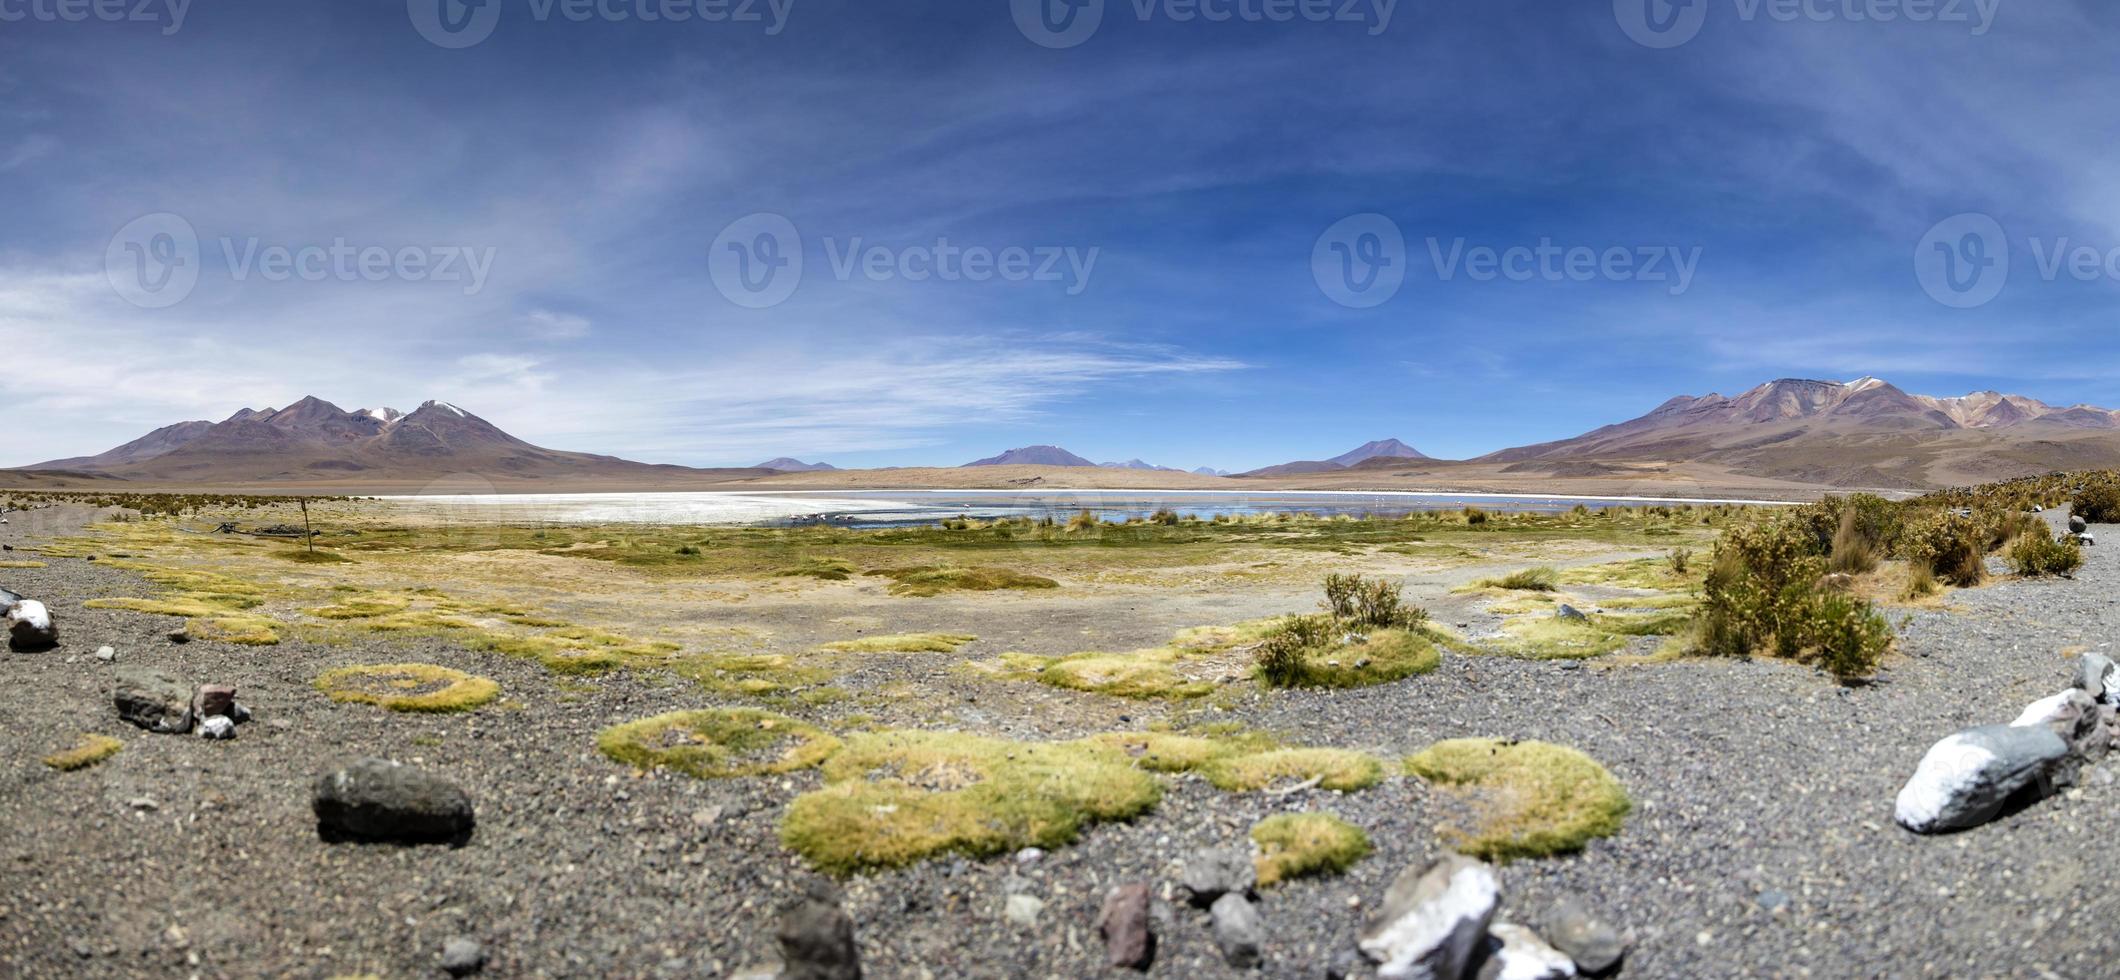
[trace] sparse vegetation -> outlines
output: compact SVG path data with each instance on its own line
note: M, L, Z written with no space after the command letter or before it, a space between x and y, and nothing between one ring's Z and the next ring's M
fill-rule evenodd
M789 772L819 765L840 748L840 741L809 724L755 709L727 709L672 713L608 728L597 736L597 746L607 757L642 770L664 768L702 779L732 778Z
M1355 687L1386 683L1437 669L1442 659L1432 639L1423 633L1427 612L1404 602L1399 584L1352 575L1333 574L1324 579L1324 614L1286 617L1263 637L1255 654L1255 670L1261 681L1271 687Z
M1502 577L1480 581L1479 586L1511 591L1554 592L1558 589L1560 576L1557 570L1547 567L1541 567L1521 570Z
M1051 579L1022 573L1007 568L989 567L920 566L908 568L876 570L867 574L889 578L893 582L889 590L894 596L931 597L950 591L1040 590L1058 588L1059 583Z
M1250 834L1258 852L1255 862L1259 887L1266 888L1300 877L1341 873L1368 855L1371 849L1369 838L1362 830L1331 814L1320 813L1277 814L1256 824Z
M1711 655L1740 656L1762 653L1820 663L1844 681L1872 674L1893 640L1890 627L1868 602L1822 588L1827 564L1815 537L1807 533L1803 513L1730 529L1718 544L1706 584L1701 613L1696 625L1698 650Z
M1445 825L1441 831L1459 852L1494 861L1541 857L1580 850L1588 840L1618 833L1632 804L1618 780L1602 766L1576 750L1546 743L1468 739L1442 742L1406 760L1407 771L1455 794L1465 813L1465 826Z
M442 713L468 711L493 701L499 696L500 686L492 680L437 665L412 663L345 667L329 671L317 678L314 685L332 701L371 704L393 711L419 713Z
M2008 559L2013 570L2018 575L2028 577L2071 576L2083 563L2084 555L2080 544L2069 538L2058 539L2050 532L2042 528L2020 535L2008 549Z
M854 735L824 764L825 787L799 796L789 805L780 831L783 842L819 869L838 874L897 867L943 853L983 856L1033 846L1052 848L1071 842L1086 825L1131 818L1152 809L1161 799L1161 785L1116 748L1093 741L1058 743L1015 742L957 733L904 731Z
M976 640L976 636L963 634L924 633L872 637L827 643L820 648L832 652L857 653L914 653L923 652L950 653Z
M796 566L782 570L776 573L779 577L805 577L830 581L844 581L850 579L858 569L850 562L842 559L813 557L805 559Z
M1251 792L1270 789L1280 784L1311 782L1326 790L1349 792L1370 788L1382 779L1382 765L1374 757L1355 751L1332 748L1286 748L1216 757L1205 764L1198 770L1212 785L1231 792Z
M44 765L60 772L72 772L93 766L122 751L123 743L112 737L95 734L83 734L73 748L47 755L41 760Z

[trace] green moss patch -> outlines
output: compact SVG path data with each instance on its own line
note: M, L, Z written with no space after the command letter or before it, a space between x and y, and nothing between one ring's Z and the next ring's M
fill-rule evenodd
M1406 770L1450 794L1466 816L1465 826L1445 825L1441 833L1460 852L1489 860L1505 861L1517 858L1546 856L1580 850L1588 840L1617 833L1632 805L1623 787L1610 772L1578 750L1546 743L1469 739L1442 742L1406 760Z
M1354 642L1346 642L1347 636L1336 636L1302 649L1298 668L1292 675L1277 675L1275 687L1352 688L1378 685L1432 672L1441 666L1441 652L1425 632L1401 629L1385 629L1357 635Z
M1368 788L1381 781L1384 768L1377 758L1355 751L1331 748L1287 748L1254 753L1227 756L1211 760L1198 771L1217 788L1235 792L1260 791L1288 784L1313 782L1322 789L1349 792Z
M997 567L916 566L908 568L875 570L867 574L891 579L890 593L897 596L930 597L953 591L1043 590L1058 588L1059 583L1051 579Z
M1059 656L1010 653L995 659L968 665L969 670L1009 680L1033 681L1061 688L1140 700L1186 700L1208 696L1227 683L1244 678L1249 657L1244 649L1271 631L1280 619L1270 619L1228 626L1197 627L1180 631L1167 646L1124 652L1088 652Z
M123 745L118 739L103 735L83 734L73 748L45 756L41 761L48 767L63 772L69 772L91 767L122 751Z
M1299 877L1341 873L1371 852L1371 841L1362 830L1333 815L1321 813L1277 814L1256 824L1250 835L1258 851L1255 861L1259 887L1266 888Z
M495 681L442 666L412 663L346 667L329 671L317 678L314 685L334 702L373 704L392 711L416 713L447 713L471 710L497 699L500 688Z
M833 652L860 653L907 653L926 652L949 653L977 640L976 636L964 634L923 633L872 637L823 644L822 650Z
M1161 799L1161 785L1118 750L1095 742L1023 743L956 733L887 732L855 735L823 767L828 786L798 797L789 807L780 832L784 843L820 869L839 874L902 866L943 853L983 856L1033 846L1053 848L1072 842L1086 825L1131 818L1152 809Z
M643 770L664 768L702 779L732 778L789 772L818 765L841 747L838 739L806 723L755 709L727 709L672 713L608 728L598 735L597 746L607 757Z

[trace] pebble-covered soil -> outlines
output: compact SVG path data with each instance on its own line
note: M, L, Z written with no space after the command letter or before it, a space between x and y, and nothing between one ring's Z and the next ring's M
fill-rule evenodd
M532 661L411 640L380 650L290 642L262 649L166 639L179 620L81 607L82 600L143 593L136 576L79 559L50 559L47 568L0 570L0 584L51 605L65 641L54 651L0 658L0 977L429 977L452 936L477 940L497 977L719 977L774 961L776 912L816 878L778 839L779 814L817 773L705 782L667 773L642 777L594 752L593 733L617 721L728 702L648 674L616 674L585 683L552 676ZM1578 896L1634 935L1625 977L2104 977L2120 959L2120 893L2104 883L2120 759L2092 768L2077 789L1975 831L1924 839L1893 825L1893 797L1932 742L1965 726L2009 721L2025 703L2067 687L2073 649L2109 649L2120 620L2120 556L2096 547L2074 581L2005 581L1949 596L1947 609L1906 613L1901 651L1875 683L1851 689L1784 662L1692 661L1624 667L1448 656L1439 672L1377 688L1237 697L1225 720L1395 759L1446 737L1536 738L1580 748L1616 773L1637 804L1621 833L1571 857L1517 862L1502 869L1505 917L1537 925L1555 899ZM841 883L869 977L1082 977L1107 975L1094 919L1109 887L1138 879L1163 896L1154 977L1230 977L1201 914L1176 894L1177 864L1203 846L1241 846L1252 823L1278 812L1328 810L1367 830L1377 850L1341 877L1295 881L1264 893L1265 977L1322 977L1400 869L1437 857L1440 805L1421 781L1395 774L1363 793L1226 794L1194 776L1173 777L1158 809L1128 824L1091 827L1076 844L1045 855L938 861ZM310 808L312 782L326 767L367 754L394 758L448 777L475 799L478 832L464 848L322 844ZM115 670L144 663L194 682L233 684L256 716L232 742L151 735L117 721L109 697ZM469 715L418 716L326 700L311 683L328 668L411 659L496 679L504 699ZM1062 738L1139 720L1123 701L1038 688L1062 713L991 730ZM118 737L124 750L94 768L60 774L38 761L87 732ZM936 699L936 719L979 719L982 682L958 678ZM1042 901L1034 920L1004 914L1011 894ZM1147 623L1141 644L1169 636L1167 624ZM0 528L0 541L25 542L30 527Z

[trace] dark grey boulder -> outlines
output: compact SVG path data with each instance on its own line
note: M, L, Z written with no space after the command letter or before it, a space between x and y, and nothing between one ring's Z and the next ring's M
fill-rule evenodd
M191 710L191 688L167 675L146 667L121 667L117 672L113 703L121 719L148 731L163 734L183 734L190 731L195 720Z
M446 780L390 760L368 758L322 775L314 786L313 803L320 837L328 842L361 842L460 845L469 841L476 824L471 800L461 789Z
M1965 730L1942 740L1930 749L1896 799L1895 820L1916 833L1940 833L1976 827L1994 818L2018 795L2045 796L2054 790L2056 771L2069 765L2070 744L2045 724L2018 726L1995 725Z
M862 976L853 922L827 887L812 888L805 898L783 911L777 932L784 964L780 980L859 980Z
M2071 533L2079 535L2085 533L2088 529L2088 524L2082 516L2071 515L2068 522L2068 528Z

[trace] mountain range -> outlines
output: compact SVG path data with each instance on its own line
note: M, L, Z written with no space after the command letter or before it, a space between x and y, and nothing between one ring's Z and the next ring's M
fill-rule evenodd
M1644 415L1554 442L1505 449L1468 461L1436 460L1397 439L1376 440L1336 456L1264 467L1237 476L1293 487L1483 486L1514 489L1559 489L1555 481L1635 486L1913 489L1967 484L2056 470L2120 467L2120 412L2087 405L2056 406L2028 397L1989 391L1943 398L1912 394L1868 376L1851 382L1781 379L1740 393L1676 396ZM856 472L782 456L748 469L703 469L649 464L535 446L448 402L430 401L409 414L386 408L347 411L312 396L281 409L244 409L219 422L180 421L97 455L53 460L12 471L18 479L98 479L152 484L401 486L470 473L493 483L616 487L687 486L778 477L847 480ZM1182 481L1230 476L1210 467L1186 473L1136 459L1100 465L1055 445L1016 448L960 467L1060 467L1135 471L1125 486L1170 477L1174 485L1213 486ZM978 486L992 477L950 477L951 470L916 470L909 479ZM1030 475L1008 474L1011 483L1024 483Z
M712 471L637 463L612 457L550 450L517 439L477 416L449 403L430 400L409 414L386 408L347 411L319 398L307 397L282 409L242 409L221 422L191 421L165 427L99 455L48 461L23 469L79 472L147 482L192 483L292 483L335 480L418 480L470 473L501 480L591 479L595 480L660 479L697 474L738 474L758 471Z

